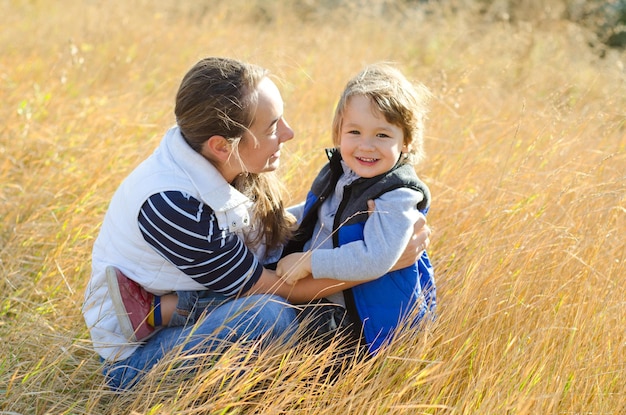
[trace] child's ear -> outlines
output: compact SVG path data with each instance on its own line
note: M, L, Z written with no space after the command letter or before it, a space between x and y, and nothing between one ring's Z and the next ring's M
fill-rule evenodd
M232 151L232 147L229 141L222 136L214 135L209 138L203 145L202 150L202 155L211 160L216 160L222 162L227 161L230 156Z

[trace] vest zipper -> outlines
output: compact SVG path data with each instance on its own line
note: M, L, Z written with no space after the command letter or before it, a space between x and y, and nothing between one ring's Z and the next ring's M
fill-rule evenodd
M341 225L343 221L341 218L344 210L350 199L351 189L352 191L352 185L346 185L343 189L344 193L343 194L342 200L336 212L333 225L333 246L338 248L339 244L339 232L338 230Z

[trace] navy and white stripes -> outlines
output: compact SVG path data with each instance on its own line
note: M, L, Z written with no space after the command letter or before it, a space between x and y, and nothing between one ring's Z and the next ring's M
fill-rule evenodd
M152 195L142 206L138 219L140 229L146 242L164 257L183 272L212 291L231 296L247 291L259 278L262 272L262 266L237 235L220 229L213 211L209 206L188 195L178 191L168 191Z

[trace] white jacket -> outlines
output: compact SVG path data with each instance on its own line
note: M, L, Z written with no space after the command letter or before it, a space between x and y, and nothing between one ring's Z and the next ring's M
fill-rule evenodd
M160 145L152 155L138 166L122 183L113 196L93 248L92 261L92 274L86 289L83 307L83 315L92 338L94 349L105 359L113 361L125 359L133 353L139 344L128 344L122 333L109 295L105 277L105 268L110 265L115 266L150 292L159 295L179 290L202 290L206 288L180 271L145 242L138 225L138 214L143 203L153 194L164 191L182 191L210 206L215 212L220 229L240 234L249 227L251 220L249 210L252 202L228 183L212 164L188 145L182 136L178 127L174 126L165 135Z

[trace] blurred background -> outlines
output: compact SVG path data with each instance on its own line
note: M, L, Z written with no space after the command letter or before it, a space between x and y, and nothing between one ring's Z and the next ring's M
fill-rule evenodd
M346 0L294 1L0 0L0 341L0 413L40 414L149 413L306 413L610 414L626 413L626 291L625 287L626 175L626 1L561 0L458 0L424 1ZM300 202L324 159L323 149L331 145L330 126L334 105L346 81L369 62L393 61L410 79L424 83L433 93L426 128L426 159L415 169L434 195L428 220L434 231L430 250L438 285L438 320L423 331L403 331L385 353L345 371L333 384L325 376L333 353L317 354L305 347L253 358L232 352L190 379L177 375L174 365L158 367L136 390L119 396L105 389L80 311L84 288L90 274L90 251L111 196L124 177L156 148L165 130L174 123L174 97L182 76L198 59L210 55L231 56L270 68L285 100L285 116L297 134L284 150L280 172L289 192L287 203ZM249 370L235 377L230 369L244 364Z

